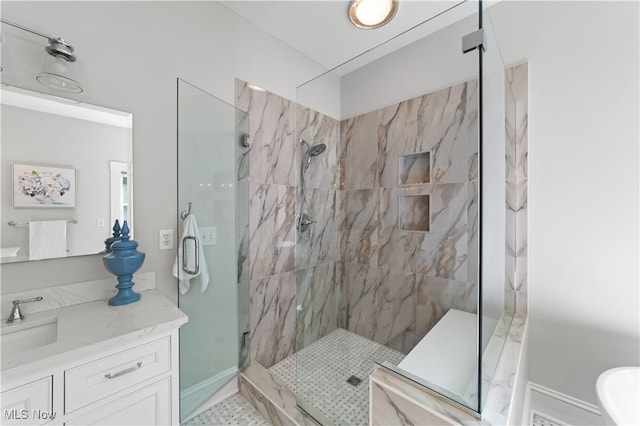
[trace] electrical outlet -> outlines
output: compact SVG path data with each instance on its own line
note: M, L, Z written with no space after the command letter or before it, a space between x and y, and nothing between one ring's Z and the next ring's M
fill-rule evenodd
M159 250L168 250L174 248L174 233L173 229L167 229L163 230L159 230Z

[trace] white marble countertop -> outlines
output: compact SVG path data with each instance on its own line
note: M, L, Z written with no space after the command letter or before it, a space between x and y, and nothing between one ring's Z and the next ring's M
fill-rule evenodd
M30 314L18 324L2 323L2 332L11 327L26 327L30 324L41 323L57 319L57 340L53 343L15 353L5 353L5 348L2 344L2 358L1 362L2 378L6 380L34 367L42 367L87 354L111 346L130 342L181 326L188 321L188 317L164 296L155 290L141 291L141 301L123 306L109 306L106 300L102 300L74 305Z

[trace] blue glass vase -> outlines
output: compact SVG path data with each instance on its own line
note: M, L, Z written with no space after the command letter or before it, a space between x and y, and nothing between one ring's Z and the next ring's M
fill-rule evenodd
M142 265L146 254L137 251L138 243L129 239L129 231L127 221L123 221L121 240L114 242L111 246L111 253L102 259L107 270L117 276L118 283L116 286L118 292L114 297L109 300L108 304L114 306L124 305L136 302L140 299L141 295L132 290L134 283L132 280L134 274Z

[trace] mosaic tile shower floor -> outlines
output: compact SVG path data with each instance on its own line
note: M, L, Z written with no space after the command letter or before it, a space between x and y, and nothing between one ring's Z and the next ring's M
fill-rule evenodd
M215 405L209 409L182 424L184 426L204 425L215 426L229 425L236 426L269 426L270 424L241 395L238 393Z
M269 368L274 380L290 389L300 398L317 409L336 425L368 425L369 391L368 376L373 372L375 362L389 361L397 365L406 355L343 329L338 329ZM354 376L363 381L355 386L346 381Z

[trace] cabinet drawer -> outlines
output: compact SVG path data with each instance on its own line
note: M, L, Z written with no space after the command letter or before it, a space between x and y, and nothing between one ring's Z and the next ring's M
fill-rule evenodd
M133 393L124 396L110 403L92 410L74 419L64 422L68 426L107 425L170 425L172 420L171 389L171 378L167 377Z
M163 339L130 349L69 370L65 371L65 413L71 412L86 405L146 380L171 369L170 336Z
M4 425L40 425L49 422L55 414L52 409L53 400L52 399L52 375L44 378L10 390L5 391L0 394L1 399L2 415L0 419L0 423Z

